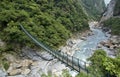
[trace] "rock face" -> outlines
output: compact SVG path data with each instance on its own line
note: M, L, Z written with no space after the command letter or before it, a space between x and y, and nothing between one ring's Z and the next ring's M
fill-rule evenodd
M5 57L8 62L9 60L10 65L8 69L8 70L5 71L5 72L1 70L0 71L0 77L7 77L5 76L10 77L41 77L42 74L48 74L49 71L52 75L60 76L62 74L62 70L65 69L69 69L66 66L56 59L54 59L51 55L46 52L39 52L35 50L31 49L27 47L28 48L23 48L22 50L22 54L20 58L17 57L10 54L3 54ZM43 58L41 57L46 57L47 60L46 60Z
M21 74L26 75L30 73L30 71L29 66L34 62L31 60L26 59L24 60L18 60L11 63L10 62L9 70L8 68L7 73L11 76L17 75Z
M105 4L104 0L81 0L83 4L82 4L86 11L88 15L92 17L93 16L94 17L98 17L96 16L101 15L101 13L103 13L105 8Z
M7 73L0 69L0 77L6 77L7 75Z
M111 0L109 4L108 4L106 9L100 21L100 23L108 19L113 16L115 4L116 4L116 0Z
M26 56L32 60L39 60L43 59L44 60L49 61L53 59L52 55L51 55L45 51L43 49L44 52L39 51L41 52L28 48L30 47L26 47L22 49L22 54L24 55L21 55L25 57Z
M114 16L120 16L120 0L115 0L117 1L115 7L114 12Z

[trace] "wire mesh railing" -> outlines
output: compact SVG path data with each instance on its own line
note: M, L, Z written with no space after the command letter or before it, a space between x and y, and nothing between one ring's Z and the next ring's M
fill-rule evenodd
M25 32L25 34L31 38L36 44L44 49L49 53L51 54L62 62L66 64L66 65L71 67L73 69L79 72L82 72L80 71L87 73L88 76L90 73L90 72L87 68L89 65L90 64L82 60L80 60L80 59L73 56L71 56L63 52L61 52L55 51L46 45L39 41L30 34L24 27L20 24L21 29ZM93 76L91 77L95 77L97 76ZM103 77L102 75L101 77Z
M35 43L43 48L47 51L58 59L60 60L74 69L80 72L81 69L85 71L86 71L86 67L85 69L86 65L82 65L84 62L85 64L87 63L79 59L74 57L62 52L55 51L50 48L47 46L46 46L41 42L36 39L27 31L26 30L20 23L21 30L22 29L26 34L27 35L35 42Z

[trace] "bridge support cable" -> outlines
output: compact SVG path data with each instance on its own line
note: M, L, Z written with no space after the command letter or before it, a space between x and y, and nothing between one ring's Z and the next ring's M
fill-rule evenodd
M56 57L56 58L60 60L66 64L71 67L75 70L79 72L82 70L86 72L89 70L86 70L86 63L85 62L79 59L74 57L62 52L58 52L53 50L46 45L34 38L24 27L20 24L21 29L23 30L25 34L33 40L36 44L44 49L49 53ZM85 63L85 65L83 64Z

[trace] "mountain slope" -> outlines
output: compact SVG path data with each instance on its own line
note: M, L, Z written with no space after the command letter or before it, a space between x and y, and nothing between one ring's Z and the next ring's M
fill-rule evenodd
M120 0L117 0L114 10L114 11L113 15L116 16L120 16Z
M0 2L0 32L0 38L8 44L6 45L9 45L10 50L15 48L15 46L16 46L20 47L25 45L29 46L34 47L34 46L30 39L21 31L19 27L19 23L21 23L30 33L36 37L41 41L52 47L56 48L60 46L61 45L65 44L65 41L70 37L72 33L83 30L88 29L88 19L81 6L81 4L79 0L29 0L14 0L16 1L10 0L2 0L4 1ZM10 4L8 5L6 7L6 4Z
M9 47L10 49L14 49L14 45L15 47L17 43L19 48L20 47L25 45L29 46L34 47L34 45L28 37L21 31L19 27L19 23L20 23L33 35L39 39L37 40L39 40L52 47L57 48L62 45L64 45L66 40L74 33L80 31L82 31L86 29L89 29L88 24L88 17L83 8L85 8L82 5L83 3L89 7L87 11L88 15L91 15L95 17L102 12L104 8L104 4L103 1L94 0L90 0L87 2L86 0L82 2L79 0L29 0L20 0L22 1L17 0L13 1L14 0L3 0L0 4L1 8L0 6L0 38L8 44L6 45L10 45ZM96 7L98 4L100 8ZM8 5L6 7L6 4L10 4ZM97 3L101 2L100 3L100 4ZM98 10L99 8L100 10L100 11ZM95 11L95 12L93 11L94 9ZM89 5L86 4L88 3ZM92 11L90 10L93 9ZM90 5L89 3L90 1ZM103 2L103 6L102 4Z
M107 8L107 9L103 15L100 22L101 23L105 24L103 26L111 29L112 30L112 34L116 35L120 35L120 4L119 6L120 2L119 0L111 0Z
M101 16L101 15L104 11L105 7L105 3L104 0L81 0L82 2L82 4L87 13L90 18L96 19Z
M116 0L111 0L109 4L108 4L106 9L105 12L104 12L100 22L104 21L108 19L113 16L115 4L116 4Z

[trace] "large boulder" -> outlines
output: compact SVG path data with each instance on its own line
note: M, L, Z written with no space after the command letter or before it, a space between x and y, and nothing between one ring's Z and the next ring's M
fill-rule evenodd
M22 67L27 67L33 63L33 61L32 60L24 59L26 60L22 60L20 64Z
M112 36L110 39L112 42L113 43L120 43L120 36Z
M13 69L15 70L11 70L8 74L11 76L17 75L21 74L22 70L20 69Z
M29 74L31 70L29 69L23 69L21 73L21 74L25 75Z
M11 76L18 75L22 74L25 75L29 74L31 70L29 68L30 64L31 66L33 62L32 60L24 59L25 60L20 60L10 63L10 66L8 70L7 69L7 73Z

